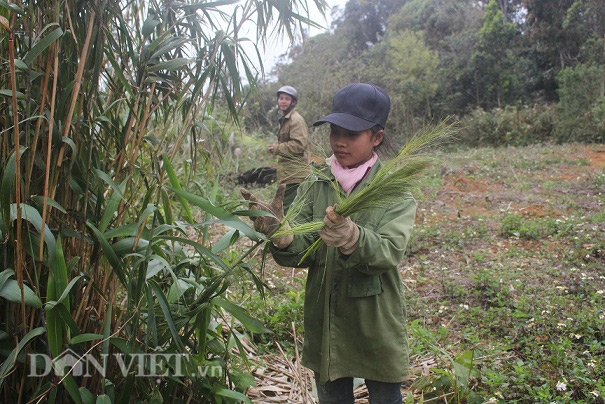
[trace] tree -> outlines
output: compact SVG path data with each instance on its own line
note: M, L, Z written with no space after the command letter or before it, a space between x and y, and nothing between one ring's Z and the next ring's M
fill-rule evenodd
M492 0L487 6L483 25L479 33L480 37L477 49L473 54L472 61L475 71L476 106L492 107L494 99L499 108L504 100L509 101L512 94L516 79L514 69L515 57L512 46L514 42L516 32L513 24L506 21L496 2Z
M432 102L433 112L436 116L459 115L464 113L469 105L475 105L474 77L473 68L470 62L472 55L477 45L481 23L482 10L470 0L452 0L447 2L436 0L409 0L389 21L387 32L397 32L407 30L423 33L423 37L427 46L438 53L440 63L438 67L435 81L439 86L437 93Z
M581 43L575 35L571 35L570 29L563 26L569 8L574 4L575 0L559 0L555 1L545 0L523 0L528 12L527 18L528 34L536 53L536 62L541 75L539 86L543 89L546 100L557 100L556 87L556 75L561 69L573 63L577 57Z
M392 110L390 126L394 129L394 133L413 133L417 126L432 117L432 108L431 104L439 86L437 79L437 68L439 61L437 53L426 46L422 34L407 30L390 35L387 41L386 59L377 71L382 73L375 76L375 81L380 83L389 90L391 97Z
M522 3L523 3L523 0L495 0L499 8L503 15L506 22L513 22L517 21L521 18L524 11ZM487 6L492 0L481 0L482 3Z
M563 22L563 27L570 32L574 37L578 38L578 42L582 44L579 51L578 60L583 63L588 63L605 65L605 2L597 0L576 0L567 11L567 14Z
M562 69L557 76L557 81L559 85L558 91L560 100L557 106L559 117L556 133L558 140L562 142L573 141L578 141L602 143L605 139L605 65L598 66L596 65L580 64L575 66Z
M343 15L334 22L336 29L353 49L358 52L366 49L370 46L379 42L385 31L389 16L398 11L408 0L349 0L346 4Z

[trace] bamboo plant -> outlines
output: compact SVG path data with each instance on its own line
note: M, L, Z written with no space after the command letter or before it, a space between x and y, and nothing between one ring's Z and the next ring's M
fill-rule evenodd
M261 243L258 235L233 214L215 204L211 186L183 189L185 169L195 171L211 154L205 149L183 150L182 145L205 136L211 144L212 111L223 108L237 124L238 110L246 96L240 70L252 89L259 74L241 45L248 40L264 43L272 36L293 35L298 24L310 23L304 15L311 4L324 11L324 0L260 1L216 1L0 0L0 154L2 158L0 177L0 261L0 401L99 402L164 399L216 402L227 398L245 400L233 363L230 341L238 342L244 329L257 333L266 331L259 322L228 300L228 284L251 272L245 262L247 252L233 260L232 243L242 235ZM163 378L159 384L130 372L124 376L114 361L106 374L78 377L71 367L64 376L31 377L31 369L41 364L30 362L30 353L46 354L55 359L68 349L79 354L132 354L153 351L189 353L197 366L218 363L224 371L216 377ZM206 236L214 220L235 229L216 245L210 245ZM250 24L255 27L252 40L242 35ZM205 221L195 217L201 211Z

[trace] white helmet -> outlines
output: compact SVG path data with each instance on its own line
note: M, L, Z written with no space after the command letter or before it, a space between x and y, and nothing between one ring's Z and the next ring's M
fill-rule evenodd
M298 95L297 91L294 87L290 86L282 86L277 92L277 94L278 98L280 93L284 93L291 96L292 97L296 100L298 100Z

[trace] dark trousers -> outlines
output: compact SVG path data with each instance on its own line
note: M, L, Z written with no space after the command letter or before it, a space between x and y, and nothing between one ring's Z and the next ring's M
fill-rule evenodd
M300 184L287 184L286 186L284 198L283 203L284 215L288 212L289 208L296 196L297 192L297 190Z
M317 387L317 391L320 404L354 404L353 385L353 378L347 377L334 380L321 385L319 382L319 375L315 373L315 378ZM370 404L402 404L401 387L402 383L389 383L370 380L366 378L365 383L369 393L369 400Z

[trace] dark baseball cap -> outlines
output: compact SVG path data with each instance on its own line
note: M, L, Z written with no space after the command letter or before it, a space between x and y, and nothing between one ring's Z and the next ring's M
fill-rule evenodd
M390 99L387 93L382 88L372 85L364 83L355 83L349 85L338 91L333 100L333 106L331 114L314 122L312 126L318 126L328 122L352 131L363 131L378 125L384 128L387 120L390 109Z

